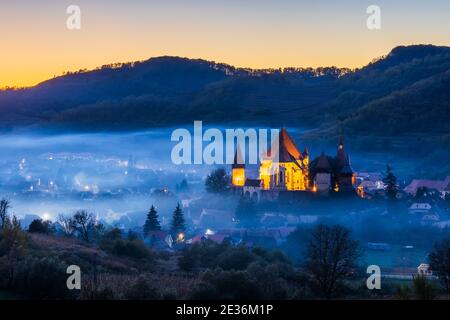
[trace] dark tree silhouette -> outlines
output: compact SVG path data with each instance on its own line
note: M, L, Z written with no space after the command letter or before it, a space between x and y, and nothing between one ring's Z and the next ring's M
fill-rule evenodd
M431 300L435 299L436 295L436 290L433 284L423 275L418 275L413 277L413 288L414 294L416 299L421 300Z
M162 229L158 220L158 215L156 210L154 206L152 205L147 215L147 218L144 225L144 236L147 236L149 232L154 231L158 231Z
M9 222L9 219L8 210L10 207L10 203L8 200L4 199L3 198L0 202L0 229L2 229L6 228Z
M49 221L44 221L41 219L34 219L30 224L28 228L28 232L33 233L39 233L48 234L52 233L51 222Z
M176 208L173 214L171 225L171 231L174 236L176 236L180 233L185 232L186 228L185 222L184 215L179 203L178 203Z
M207 177L205 182L205 186L207 191L213 193L219 193L227 191L229 186L229 178L224 168L220 168L213 170Z
M438 276L447 294L450 292L450 240L445 239L440 242L436 243L432 251L429 255L430 266L432 271Z
M337 287L351 272L355 265L356 261L360 255L358 242L354 240L350 237L350 230L338 225L334 226L318 225L312 232L312 237L309 243L307 250L306 269L310 272L313 277L313 288L316 289L321 296L327 299L331 298L336 292Z
M416 192L415 198L419 200L425 197L428 193L428 188L426 187L419 187Z
M387 198L392 200L396 199L398 192L397 178L396 177L393 173L391 168L388 164L386 170L386 174L383 180L383 181L386 185L386 194Z
M96 229L96 219L94 215L84 210L79 210L71 217L69 222L70 226L78 235L81 239L87 242L91 241Z
M447 193L444 198L445 201L450 202L450 193Z
M189 187L186 179L183 179L180 183L176 185L176 191L179 192L185 192L189 191Z

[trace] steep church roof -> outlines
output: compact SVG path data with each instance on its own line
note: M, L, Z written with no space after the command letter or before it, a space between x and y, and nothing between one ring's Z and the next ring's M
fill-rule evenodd
M353 174L353 170L350 163L350 159L348 155L347 154L346 159L344 166L340 169L340 173L345 175L349 175Z
M283 162L295 162L302 159L304 155L299 151L292 139L287 132L286 128L282 128L279 135L278 159L278 162L282 163ZM272 156L271 152L274 148L272 147L268 153L269 157L276 159L276 155ZM307 152L307 150L304 151Z

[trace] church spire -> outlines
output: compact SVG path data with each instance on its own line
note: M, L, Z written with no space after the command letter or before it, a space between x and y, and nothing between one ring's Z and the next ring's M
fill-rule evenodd
M342 168L344 166L347 164L347 156L344 149L344 140L343 136L340 136L339 141L337 153L338 166Z
M236 149L234 159L232 166L232 168L244 168L245 166L244 160L242 157L241 149L240 148L239 143L236 147Z
M309 155L309 151L307 146L306 145L303 153L304 157L307 157Z
M344 139L342 135L341 135L339 139L339 143L338 148L339 150L343 150L344 148Z

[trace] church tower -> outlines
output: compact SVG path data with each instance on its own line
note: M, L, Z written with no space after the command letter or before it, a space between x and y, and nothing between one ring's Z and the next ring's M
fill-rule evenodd
M237 145L234 160L232 166L232 184L233 186L242 187L245 185L245 165L244 160L242 157L241 151L239 145Z
M337 183L335 187L339 191L354 191L355 175L351 166L350 159L346 153L344 149L344 144L342 136L339 142L337 154Z

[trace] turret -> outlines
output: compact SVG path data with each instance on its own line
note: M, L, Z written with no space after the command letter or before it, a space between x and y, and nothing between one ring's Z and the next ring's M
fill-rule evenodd
M244 186L245 182L245 165L244 160L242 157L241 151L239 145L236 148L236 150L234 160L232 166L232 185L240 187Z
M331 185L331 176L332 168L330 164L326 155L322 152L322 153L318 160L317 161L316 171L314 179L313 191L326 192L330 191Z
M341 168L345 166L347 161L347 157L344 148L344 140L342 136L340 136L337 153L337 164L339 168Z

